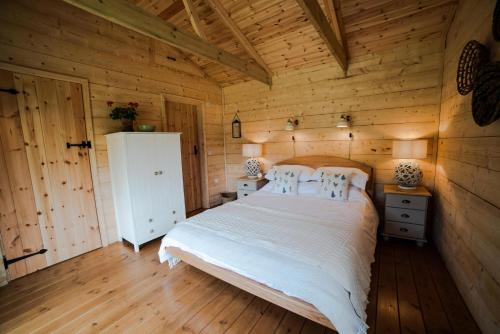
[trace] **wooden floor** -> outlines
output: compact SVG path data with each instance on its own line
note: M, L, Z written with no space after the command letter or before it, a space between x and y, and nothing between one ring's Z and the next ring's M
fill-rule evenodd
M231 286L183 263L171 271L166 264L160 266L156 255L160 241L155 241L144 247L138 255L131 248L118 243L73 259L11 282L8 286L0 288L0 333L13 332L59 332L63 333L86 332L117 332L146 333L155 332L172 333L176 332L191 333L332 333L323 327ZM377 260L373 267L372 285L368 309L370 333L479 333L478 329L435 250L428 246L420 249L410 242L380 241L377 251Z

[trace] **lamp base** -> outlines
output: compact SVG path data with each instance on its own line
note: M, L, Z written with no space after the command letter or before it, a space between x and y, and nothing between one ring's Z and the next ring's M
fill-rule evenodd
M259 161L255 158L250 158L245 162L244 167L245 174L250 178L257 178L258 174L261 172L261 165Z
M412 190L416 189L416 186L412 186L398 185L399 188L403 190Z
M419 166L416 162L412 161L402 161L397 164L395 168L395 174L394 179L401 189L415 189L418 184L422 181L423 174Z

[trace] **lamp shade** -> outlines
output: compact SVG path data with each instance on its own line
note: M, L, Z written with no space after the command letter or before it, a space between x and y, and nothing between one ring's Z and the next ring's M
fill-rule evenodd
M258 157L262 155L262 144L243 144L242 149L242 155L245 157Z
M399 140L397 141L393 141L393 145L392 156L398 159L422 159L426 158L427 154L427 140Z

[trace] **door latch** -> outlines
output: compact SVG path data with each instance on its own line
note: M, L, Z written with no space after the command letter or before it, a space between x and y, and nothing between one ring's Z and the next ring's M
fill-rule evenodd
M9 265L25 259L36 255L43 254L47 252L47 249L40 249L40 250L34 253L7 260L6 256L3 256L3 262L5 269L8 269Z
M92 148L91 141L82 141L81 143L77 144L72 144L68 142L67 141L66 146L68 149L72 147L87 148Z
M0 88L1 93L2 92L5 92L11 94L11 95L15 95L19 94L19 91L17 89L13 88L8 89L4 88Z

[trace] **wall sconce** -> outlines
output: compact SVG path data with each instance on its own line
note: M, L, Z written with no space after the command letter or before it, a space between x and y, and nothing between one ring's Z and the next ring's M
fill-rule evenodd
M336 127L339 128L346 128L350 127L351 123L351 116L345 115L341 115L340 120L337 122Z
M288 131L292 131L296 128L294 127L299 125L299 123L298 119L289 118L285 126L285 130Z
M232 138L241 138L241 122L237 113L236 113L233 119L232 124Z

